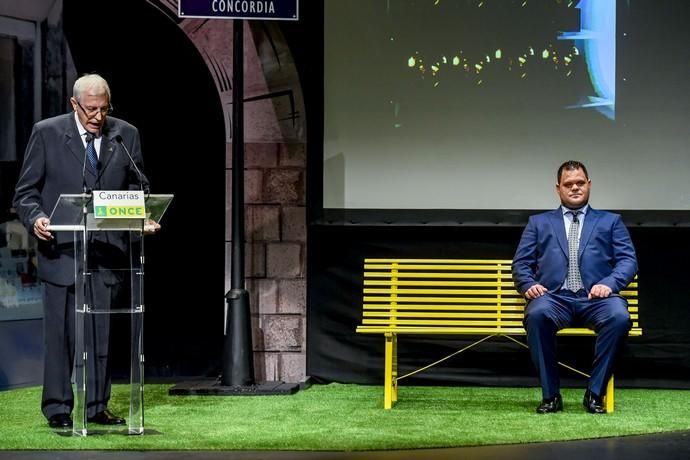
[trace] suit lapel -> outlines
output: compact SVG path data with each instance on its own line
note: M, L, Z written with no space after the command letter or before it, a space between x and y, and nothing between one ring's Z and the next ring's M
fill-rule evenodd
M101 165L100 174L102 175L105 169L112 158L115 146L115 142L112 138L104 136L101 142L100 157Z
M590 207L586 215L584 220L584 224L581 232L579 246L579 256L581 256L592 234L593 230L597 223L600 217L600 213Z
M568 248L567 237L565 232L565 228L563 218L563 214L560 207L555 210L549 214L549 220L553 228L553 232L556 236L559 244L566 257L568 256Z
M75 157L87 176L85 178L88 186L93 187L98 178L92 168L84 164L86 157L86 150L82 139L79 133L73 112L66 115L68 119L67 122L68 126L65 130L65 140L67 148Z
M79 134L73 112L71 112L66 115L67 119L66 122L67 126L65 130L65 143L68 149L82 167L84 165L85 155L85 148Z
M100 153L101 168L100 172L101 176L113 157L116 145L115 137L118 135L117 129L113 130L111 120L107 118L103 128L103 136Z

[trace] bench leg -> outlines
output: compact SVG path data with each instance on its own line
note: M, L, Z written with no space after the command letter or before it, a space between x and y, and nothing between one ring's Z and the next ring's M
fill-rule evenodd
M388 332L385 336L385 352L384 375L384 409L391 409L393 404L397 399L397 336Z
M614 412L614 379L613 374L608 381L606 394L604 398L604 402L607 414Z
M391 395L393 403L397 402L398 398L398 366L397 339L397 335L393 335L393 360L392 383L392 391Z

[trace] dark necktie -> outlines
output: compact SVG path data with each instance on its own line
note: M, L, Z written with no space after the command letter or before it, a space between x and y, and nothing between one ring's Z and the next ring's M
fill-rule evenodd
M579 268L578 258L579 244L578 232L579 228L579 222L578 215L582 213L579 211L568 211L568 213L572 215L572 222L569 228L568 237L569 259L568 273L566 281L566 288L571 291L576 292L580 290L583 286Z
M90 167L93 173L97 173L98 167L98 159L95 148L95 139L91 136L87 136L88 141L86 146L87 158Z

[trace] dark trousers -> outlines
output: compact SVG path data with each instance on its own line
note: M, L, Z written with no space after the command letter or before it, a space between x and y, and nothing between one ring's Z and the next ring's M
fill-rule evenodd
M560 383L556 353L556 333L561 329L568 327L588 327L597 332L591 376L588 385L589 390L600 396L605 395L607 383L612 374L616 358L632 324L625 299L617 295L612 295L607 298L588 300L586 291L583 289L575 293L565 290L550 292L529 302L525 314L524 324L527 331L527 339L533 363L538 371L542 390L543 398L553 398L560 390Z
M42 399L42 411L46 418L59 414L70 414L74 406L74 396L71 383L74 365L75 347L75 286L61 286L44 282L44 379ZM87 314L84 328L84 337L87 356L87 416L92 416L106 408L110 395L110 372L108 364L109 332L110 321L108 314ZM108 286L97 278L92 280L89 292L89 303L97 305L99 309L109 309L116 290L114 286Z

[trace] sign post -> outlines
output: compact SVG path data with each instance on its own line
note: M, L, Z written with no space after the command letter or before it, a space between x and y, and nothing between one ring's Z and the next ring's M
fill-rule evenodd
M178 385L168 392L173 395L211 394L216 395L246 395L293 394L299 390L298 383L270 382L256 383L254 378L250 307L248 292L245 288L244 267L245 263L244 178L244 19L259 20L298 20L298 0L179 0L178 15L182 18L233 19L233 57L232 164L232 214L231 289L226 294L225 335L222 362L222 374L219 380L209 385L202 382L190 382Z

